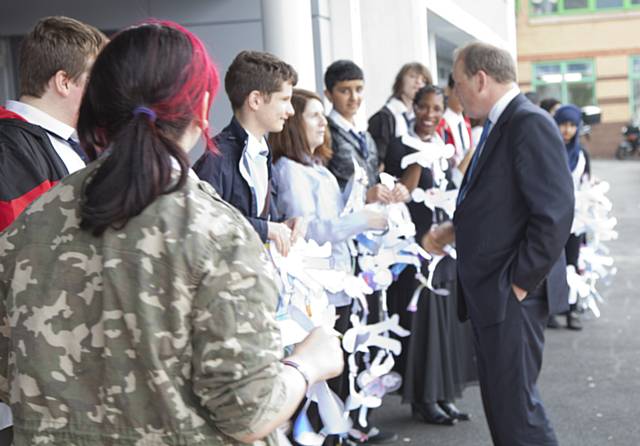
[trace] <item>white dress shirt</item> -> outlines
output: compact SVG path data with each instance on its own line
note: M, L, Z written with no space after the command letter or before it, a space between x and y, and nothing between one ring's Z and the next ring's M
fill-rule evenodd
M0 430L2 430L13 425L12 413L10 407L6 404L0 402Z
M410 132L411 123L415 120L415 116L413 110L406 107L406 105L400 100L394 97L391 97L384 106L393 114L395 121L395 137L401 137Z
M491 122L491 127L489 133L493 128L497 122L501 115L510 103L520 92L520 90L517 85L513 84L512 88L499 99L494 105L489 113L488 118Z
M352 131L356 133L361 133L366 129L358 128L352 123L346 119L338 112L333 108L329 114L329 117L341 128L347 132L351 132Z
M456 113L448 107L443 114L443 118L451 130L452 135L455 148L454 160L456 166L460 163L470 148L471 146L471 142L468 130L466 126L466 122L462 113Z
M248 135L247 142L240 160L239 169L241 174L252 190L254 194L256 207L256 215L260 216L262 214L266 201L269 180L268 173L268 155L269 149L265 138L263 137L259 140L247 131Z
M63 162L70 174L85 167L85 164L77 153L71 147L67 141L70 138L77 141L77 135L74 128L52 117L48 114L37 108L22 102L9 100L6 104L6 109L19 115L32 124L42 127L47 133L54 149Z

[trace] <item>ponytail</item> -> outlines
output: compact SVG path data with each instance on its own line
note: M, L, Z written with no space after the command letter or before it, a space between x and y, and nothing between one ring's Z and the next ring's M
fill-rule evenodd
M183 149L179 147L173 139L167 137L159 130L151 117L139 112L111 139L110 150L93 175L87 178L83 193L84 199L80 210L81 220L80 227L98 236L110 227L120 229L132 218L139 214L160 195L173 192L181 188L186 182L189 166L189 160ZM173 168L176 161L180 170ZM177 182L174 178L174 170L177 175Z
M98 56L93 66L80 108L77 130L80 141L92 160L102 154L93 171L85 180L80 208L80 227L99 237L109 228L121 229L161 195L177 191L186 184L189 166L188 156L179 144L186 131L204 117L200 116L206 97L210 105L219 84L217 71L209 58L203 43L189 31L172 22L151 21L119 32ZM208 145L212 147L203 121L203 134Z

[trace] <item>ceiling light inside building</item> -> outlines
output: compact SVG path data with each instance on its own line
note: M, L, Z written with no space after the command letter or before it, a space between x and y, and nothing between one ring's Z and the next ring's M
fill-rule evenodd
M582 79L582 73L576 72L572 73L566 73L564 76L564 80L567 82L574 82L581 81Z
M544 74L546 75L542 75L542 80L547 83L561 83L563 79L563 75L561 74Z

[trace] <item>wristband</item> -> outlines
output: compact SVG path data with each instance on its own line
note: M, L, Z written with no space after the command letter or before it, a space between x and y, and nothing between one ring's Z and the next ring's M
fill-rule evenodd
M306 384L307 390L310 386L310 380L309 375L306 370L305 367L298 363L294 361L286 359L282 359L280 362L285 365L293 368L297 370L304 379Z

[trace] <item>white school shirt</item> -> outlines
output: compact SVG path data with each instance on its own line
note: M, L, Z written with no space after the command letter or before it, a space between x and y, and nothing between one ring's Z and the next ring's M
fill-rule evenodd
M249 131L248 134L247 142L243 150L239 165L241 175L249 185L255 195L256 215L261 216L266 202L266 198L268 191L268 185L269 181L267 159L269 149L265 138L263 137L259 140L253 136Z
M464 118L463 113L457 113L447 107L443 115L443 118L446 122L451 130L454 142L455 150L454 158L456 166L460 163L468 151L471 147L471 142Z
M341 128L347 132L352 132L358 133L363 130L357 129L355 125L346 119L338 112L333 108L329 114L329 117Z
M400 100L394 97L391 97L384 106L391 111L395 120L395 136L399 137L409 133L410 131L407 120L414 120L415 116L413 110L406 107L406 105Z
M2 430L13 425L13 421L12 414L10 407L6 404L0 402L0 430Z
M69 174L70 174L85 167L85 164L77 153L71 147L66 140L70 138L77 141L77 135L74 128L52 117L48 114L37 108L19 101L8 100L6 104L6 109L19 115L32 124L40 126L46 131L54 149L63 162Z

